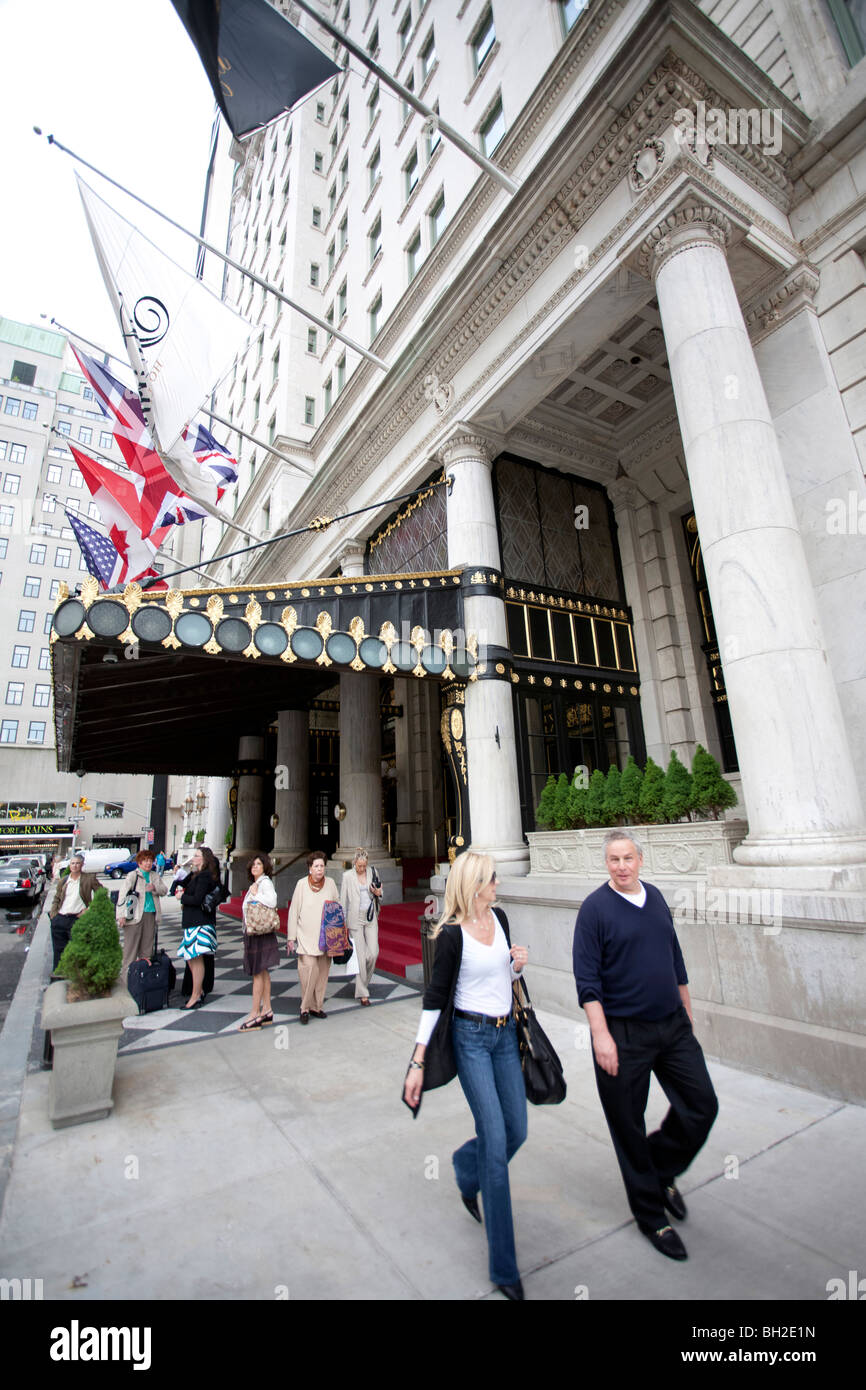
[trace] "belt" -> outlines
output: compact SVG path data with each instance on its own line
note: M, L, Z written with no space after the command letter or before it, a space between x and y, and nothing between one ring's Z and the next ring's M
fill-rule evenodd
M491 1016L479 1013L472 1013L459 1009L455 1008L453 1012L455 1017L468 1021L476 1023L493 1025L497 1028L506 1026L509 1022L511 1018L511 1013L501 1016Z

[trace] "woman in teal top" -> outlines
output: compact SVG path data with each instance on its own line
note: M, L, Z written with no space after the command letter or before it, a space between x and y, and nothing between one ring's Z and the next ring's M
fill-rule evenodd
M133 961L144 958L151 959L157 925L160 919L159 897L167 894L167 886L154 868L154 853L147 848L136 855L137 869L128 874L121 887L117 902L117 920L123 936L123 960L121 968L121 980L125 982L129 966Z

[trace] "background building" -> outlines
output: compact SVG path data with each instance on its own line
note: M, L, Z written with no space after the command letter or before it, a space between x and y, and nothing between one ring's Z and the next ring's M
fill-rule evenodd
M244 444L235 515L258 532L312 529L215 569L216 592L189 590L131 620L155 681L182 680L197 706L185 725L181 701L168 712L162 747L177 772L235 779L237 849L270 847L282 863L322 841L338 860L365 843L377 861L440 860L469 843L493 855L512 926L531 945L536 998L572 1010L570 947L576 904L603 874L580 835L556 848L526 845L548 773L623 764L629 754L689 762L699 742L717 757L738 792L741 828L716 847L673 824L647 862L647 877L693 904L680 923L706 1048L728 1059L862 1100L866 834L860 790L866 774L866 649L863 644L866 509L864 111L866 76L857 6L812 3L476 3L333 6L338 23L520 184L512 197L352 62L332 86L230 153L234 166L229 244L236 257L387 361L387 373L231 272L225 290L259 330L220 393L220 412L288 457ZM99 649L76 642L85 606L58 615L58 660L79 704L57 710L63 760L106 767L95 733L112 700L99 681ZM772 915L737 913L743 894L772 895ZM713 917L705 906L710 889L728 905Z
M143 828L154 824L153 778L117 774L81 777L56 770L50 646L51 619L62 582L72 590L88 573L63 510L77 511L100 529L99 515L63 437L119 468L123 467L111 431L62 334L0 318L0 634L0 846L4 852L38 842L41 848L68 849L74 828L78 845L140 846Z

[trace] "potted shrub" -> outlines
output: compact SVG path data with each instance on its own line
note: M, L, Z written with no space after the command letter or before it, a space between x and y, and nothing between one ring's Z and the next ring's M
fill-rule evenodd
M123 959L114 906L104 887L94 893L90 904L77 920L58 966L58 973L65 977L50 984L43 997L42 1026L52 1036L54 1058L49 1087L49 1117L55 1129L106 1117L113 1107L112 1093L118 1040L123 1030L123 1018L136 1011L133 1001L118 974Z

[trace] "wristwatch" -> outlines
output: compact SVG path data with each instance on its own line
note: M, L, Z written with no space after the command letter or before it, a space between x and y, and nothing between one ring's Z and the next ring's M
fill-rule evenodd
M415 1069L424 1070L424 1063L411 1058L409 1066L410 1069Z

